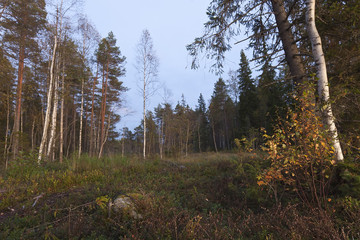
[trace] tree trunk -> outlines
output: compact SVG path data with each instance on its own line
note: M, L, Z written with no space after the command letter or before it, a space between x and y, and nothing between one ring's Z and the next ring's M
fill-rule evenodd
M80 117L80 121L79 138L79 146L78 157L80 158L82 150L82 137L83 123L83 119L84 103L84 79L82 79L81 82L81 102Z
M200 121L199 121L197 129L198 137L198 144L199 152L202 153L201 147L201 143L200 128Z
M214 125L212 123L212 132L214 145L216 153L218 152L216 140L215 133Z
M188 146L189 136L190 128L189 124L190 126L189 120L187 120L187 129L186 138L185 153L186 158L188 155Z
M46 154L48 159L52 161L54 161L53 155L54 151L55 143L56 139L55 138L56 134L57 122L57 115L58 109L59 95L58 91L59 83L59 70L58 72L59 66L59 61L57 61L57 64L55 72L56 74L54 84L54 99L52 113L51 125L50 136L48 146L47 154Z
M302 89L301 84L305 82L306 76L305 69L300 56L300 53L296 44L294 36L291 31L291 27L288 20L288 16L285 10L284 4L284 0L271 0L272 5L281 41L282 42L286 60L289 66L290 72L294 80L295 86L300 85L300 89L298 89L298 93L302 93Z
M94 107L95 93L96 83L98 75L98 71L97 69L96 77L95 77L93 82L92 97L91 117L91 121L90 126L91 124L90 131L90 148L89 153L90 151L90 156L92 156L94 151L94 136L96 132L95 133L94 120ZM96 67L98 68L98 66Z
M34 150L35 148L35 135L34 137L35 133L35 125L36 121L34 116L32 124L31 137L31 150Z
M7 94L7 114L6 125L5 140L4 153L5 165L5 169L7 169L8 165L8 152L7 148L9 132L10 128L10 88Z
M65 87L65 61L63 58L62 72L61 91L61 102L60 121L60 143L59 160L61 164L63 161L64 142L64 105Z
M103 151L104 146L107 140L108 135L110 127L111 121L111 112L109 112L108 122L108 126L105 134L104 139L101 144L98 157L100 159L102 157Z
M45 116L45 120L42 138L39 150L38 163L39 164L41 163L42 157L44 153L45 145L47 141L48 127L49 129L50 119L51 103L54 87L54 67L56 55L57 45L57 34L55 34L54 41L53 53L52 58L50 69L50 80L48 92L47 101L47 108Z
M106 74L105 85L103 85L103 97L102 101L101 118L101 127L100 144L100 149L103 141L104 143L105 131L105 122L106 108L107 94L108 80L108 76L109 72L108 71L109 65L109 61L107 61L107 69ZM99 156L101 155L99 152Z
M20 124L21 111L22 93L22 87L24 70L25 50L24 43L25 45L25 36L22 36L22 42L20 45L19 55L18 72L17 94L16 99L16 107L14 120L13 139L12 152L13 150L13 156L14 160L17 156L19 151Z
M332 135L333 141L333 146L335 150L336 158L338 162L343 161L344 157L343 156L342 150L338 136L338 134L333 115L330 100L330 94L328 82L326 64L324 55L322 47L322 42L315 23L315 0L307 0L307 10L306 15L307 31L311 42L313 54L317 70L318 86L318 92L320 99L324 105L323 109L324 119Z
M146 156L146 83L145 66L145 59L144 62L144 66L143 87L143 157L145 160Z

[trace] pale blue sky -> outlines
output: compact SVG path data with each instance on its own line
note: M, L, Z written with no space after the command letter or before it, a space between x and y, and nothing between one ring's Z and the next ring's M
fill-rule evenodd
M211 0L142 0L132 1L110 0L86 0L84 12L94 24L102 37L106 37L109 31L113 31L118 41L118 45L123 55L127 56L127 74L122 80L129 89L125 97L126 102L124 106L133 113L121 119L120 127L126 126L132 129L139 125L142 118L142 100L137 85L138 80L135 67L136 46L140 38L143 29L148 29L153 39L155 49L160 61L159 74L158 80L174 93L170 102L174 105L180 100L183 93L186 100L191 107L195 107L200 93L204 95L206 102L210 99L214 84L219 77L209 73L207 66L211 65L210 61L205 59L201 60L201 68L195 71L191 69L191 58L184 47L203 33L203 24L207 21L206 10ZM227 78L227 69L238 69L239 53L242 46L236 46L227 57L225 72L223 78ZM161 89L150 100L149 110L153 110L162 100L163 90Z

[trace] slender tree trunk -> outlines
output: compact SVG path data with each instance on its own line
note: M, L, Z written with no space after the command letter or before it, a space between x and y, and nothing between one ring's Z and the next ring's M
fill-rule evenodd
M75 154L76 148L76 108L75 97L75 93L73 96L73 131L72 135L73 139L73 154Z
M50 69L50 80L48 92L47 101L47 108L45 116L45 120L42 138L39 150L38 163L39 165L41 161L44 153L45 147L47 140L48 129L50 124L50 120L51 102L54 89L54 67L56 55L57 45L58 44L57 39L57 34L55 34L54 41L53 53L52 58Z
M111 121L111 112L109 112L108 121L108 126L105 134L104 139L101 144L98 157L100 159L102 157L103 151L104 146L107 140L110 127Z
M197 129L198 137L198 144L199 152L202 153L201 147L201 143L200 128L200 121L199 121Z
M13 153L14 160L17 156L19 151L20 123L21 112L22 92L23 77L24 71L25 50L24 44L25 46L25 36L21 36L22 40L20 46L19 54L18 71L17 95L16 98L16 107L14 120L13 139L13 143L12 147Z
M305 69L301 59L300 54L294 36L291 31L291 27L288 19L288 15L286 12L284 5L284 0L271 0L272 5L277 25L279 31L279 35L285 52L285 57L287 62L289 66L290 71L296 85L300 85L300 89L298 89L298 93L302 93L302 88L301 84L305 82L306 76Z
M61 89L61 101L60 120L60 141L59 160L61 164L63 161L64 142L64 111L65 103L64 105L65 91L65 61L63 58L62 68L62 72Z
M82 136L83 124L83 120L84 104L84 79L82 79L81 82L81 102L80 117L80 121L79 138L79 146L78 157L80 158L82 151Z
M94 77L92 92L92 103L91 112L90 135L90 154L92 157L94 150L94 135L96 132L95 133L94 122L94 107L95 93L96 83L98 75L98 70L97 71L95 79ZM98 65L97 68L98 69Z
M324 105L323 112L325 121L332 135L333 141L333 146L335 150L336 158L338 162L343 161L344 158L338 135L338 132L335 123L331 105L330 100L330 94L328 82L326 64L324 55L322 47L322 42L315 23L315 0L307 0L307 10L306 15L307 31L310 38L314 58L317 70L318 86L318 92L320 99Z
M52 161L54 161L53 156L56 139L55 138L56 134L57 122L58 104L59 100L59 94L58 90L59 84L59 61L57 61L55 73L56 75L54 81L54 99L52 113L51 125L50 136L48 146L47 154L47 158L51 160Z
M164 123L163 124L164 120L164 115L163 118L161 120L160 132L159 137L159 145L160 155L160 159L163 159L163 141L164 143L163 139Z
M144 77L143 88L143 157L145 160L146 156L146 81L145 68L144 70L144 74L143 79Z
M186 138L185 153L186 158L188 155L188 146L189 136L190 128L189 124L190 125L189 121L187 121L187 129Z
M101 117L101 127L100 144L100 149L103 141L104 143L105 131L105 122L106 108L107 94L108 80L108 76L109 72L108 71L109 65L109 61L107 61L106 77L105 81L105 85L103 85L103 93ZM101 155L99 152L99 156Z
M32 123L31 138L31 149L34 150L35 148L35 135L34 137L35 133L35 122L36 124L35 116Z
M218 152L216 140L215 133L214 124L212 124L212 132L214 145L216 153Z
M125 148L124 144L125 140L123 136L122 143L122 158L124 158L124 146Z
M10 128L10 88L7 94L7 112L6 127L5 138L4 153L5 165L5 169L7 169L8 165L8 152L7 148L9 132Z

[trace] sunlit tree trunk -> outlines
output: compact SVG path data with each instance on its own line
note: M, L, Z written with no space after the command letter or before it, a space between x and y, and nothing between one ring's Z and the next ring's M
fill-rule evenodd
M10 126L10 88L7 94L7 108L6 129L5 136L4 153L5 165L5 169L7 169L8 165L8 145L7 147L9 134Z
M54 89L54 68L56 55L57 45L58 43L57 34L55 34L54 39L54 44L52 58L50 69L50 80L48 92L47 101L47 108L45 116L45 120L42 138L39 150L38 163L40 164L41 161L44 153L45 147L47 140L48 129L50 124L50 116L52 97Z
M326 64L324 55L322 47L322 42L315 23L315 0L307 0L307 10L306 15L307 31L311 42L313 54L316 66L317 71L318 85L318 93L323 104L323 109L324 119L332 135L333 145L335 152L337 161L342 161L344 159L334 118L330 101L330 94L328 81L327 74Z

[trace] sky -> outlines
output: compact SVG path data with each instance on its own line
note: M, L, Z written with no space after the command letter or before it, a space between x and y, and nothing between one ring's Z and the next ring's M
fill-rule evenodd
M111 30L114 34L122 54L127 57L126 76L121 78L128 90L124 96L124 107L120 112L122 119L117 128L127 127L131 130L140 124L142 117L142 97L138 86L141 80L137 75L135 66L136 48L144 29L148 29L153 40L155 50L160 62L159 69L158 81L161 86L155 95L150 98L148 110L153 110L159 103L163 102L164 94L164 87L170 90L172 94L169 101L174 107L184 93L185 101L194 109L201 92L207 103L213 91L214 83L220 78L209 71L211 60L202 59L200 68L196 70L191 69L191 59L186 49L186 45L192 43L195 37L200 37L204 30L203 25L207 20L206 10L211 0L142 0L132 1L110 0L85 0L84 13L96 27L102 37L106 37ZM236 45L226 57L224 79L228 78L227 73L229 69L237 70L242 46Z

